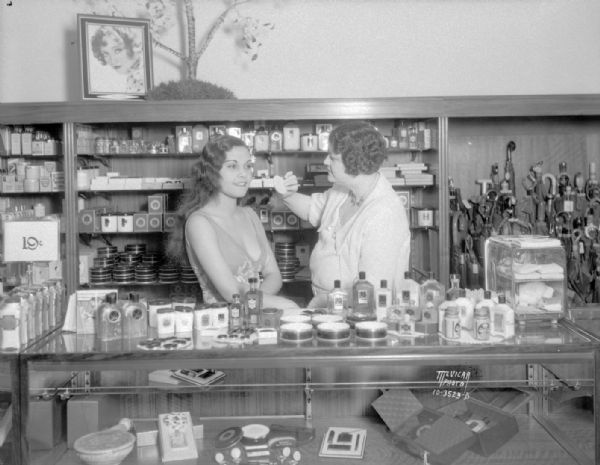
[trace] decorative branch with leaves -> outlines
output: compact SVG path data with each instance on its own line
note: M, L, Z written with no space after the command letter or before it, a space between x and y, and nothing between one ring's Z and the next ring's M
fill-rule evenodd
M85 0L93 9L93 14L109 14L113 16L132 16L131 9L135 10L133 16L150 18L153 44L182 60L185 64L185 79L196 79L199 61L214 38L218 30L224 26L229 15L235 13L236 17L231 23L225 26L226 32L233 32L236 37L236 45L253 61L258 58L258 51L262 44L261 36L267 31L274 29L274 24L270 22L264 22L249 16L242 16L238 9L240 5L251 2L253 0L227 0L225 8L211 24L207 32L197 42L196 35L196 19L192 0L184 0L183 4L186 21L187 51L181 52L167 45L159 39L164 32L171 27L176 15L176 9L177 3L173 0L138 0L134 2L119 2L115 0ZM124 5L129 5L129 11L125 13L122 9Z

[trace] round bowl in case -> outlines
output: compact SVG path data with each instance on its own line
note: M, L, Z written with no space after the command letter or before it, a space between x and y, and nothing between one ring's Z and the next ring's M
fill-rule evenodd
M89 465L119 465L133 449L136 440L135 435L127 431L127 421L130 425L130 420L123 419L116 426L102 431L87 434L74 441L73 448L81 460Z
M296 323L285 323L280 326L280 339L284 341L298 342L312 340L313 336L313 326L309 323L304 323L298 322Z
M356 337L363 339L382 339L386 338L388 329L387 324L383 322L373 321L364 321L362 322L357 322L355 325Z
M350 324L343 322L326 322L324 323L320 323L317 327L317 339L322 340L333 341L337 341L346 340L350 338Z

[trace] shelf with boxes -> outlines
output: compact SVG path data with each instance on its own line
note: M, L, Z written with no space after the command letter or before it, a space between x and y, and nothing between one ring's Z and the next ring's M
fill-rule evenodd
M292 171L300 178L305 178L306 169L321 171L327 148L323 144L330 128L350 119L368 120L379 128L388 142L390 152L386 165L392 167L397 163L425 163L431 174L436 175L440 166L439 119L432 110L435 106L408 103L400 99L369 99L356 101L332 100L283 100L175 102L146 102L135 107L129 102L86 102L85 106L76 103L13 105L3 107L3 121L14 124L54 125L64 131L64 163L67 168L66 214L69 218L69 230L77 233L66 242L70 259L67 274L72 286L77 287L79 274L77 269L79 242L77 227L82 202L78 198L85 195L83 209L101 208L111 205L114 211L129 212L143 211L143 195L152 192L128 191L118 187L120 182L137 183L136 179L124 181L116 178L154 178L161 176L177 179L186 177L199 149L198 143L217 133L228 132L241 136L254 149L256 178L264 178ZM423 238L416 239L413 248L416 266L421 269L440 271L437 256L430 262L429 252L420 249L429 249L429 234L415 233ZM403 186L399 189L413 191L412 205L438 208L440 192L434 185L430 188ZM102 176L108 173L119 173L105 182L111 184L108 189L79 187L79 172L97 168ZM414 146L402 147L405 127L407 138L409 126L424 137ZM115 235L110 237L122 245L133 236ZM306 192L328 187L326 183L313 187L304 182ZM173 196L173 210L179 191L168 190ZM442 241L437 237L430 237L435 241ZM182 132L189 137L178 137Z

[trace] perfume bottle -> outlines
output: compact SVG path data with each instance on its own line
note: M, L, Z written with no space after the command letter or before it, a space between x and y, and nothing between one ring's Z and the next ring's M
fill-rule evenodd
M459 311L461 326L467 330L471 330L473 326L474 308L474 304L472 300L466 297L466 289L460 289L457 297L455 303Z
M130 291L128 300L124 302L123 306L122 333L124 337L131 338L147 337L148 319L148 313L145 303L140 302L139 293Z
M259 323L262 306L262 291L258 289L258 280L255 276L248 279L250 287L245 296L245 304L248 320L245 326L251 328L256 328Z
M419 299L420 286L418 282L411 278L411 274L408 271L404 273L404 279L399 280L396 286L396 296L399 301L408 303L412 301L417 308L420 304Z
M376 312L376 316L378 321L382 321L386 318L387 312L387 308L392 305L392 291L387 286L387 280L384 279L380 281L380 286L375 292Z
M458 298L460 289L460 275L458 274L451 274L450 277L450 287L447 292L450 296L454 299Z
M344 318L347 314L348 306L348 293L341 288L341 280L334 280L334 288L328 295L327 307L329 313L343 316Z
M117 293L110 293L105 297L105 301L98 307L96 320L97 322L98 340L103 341L108 341L121 339L122 335L122 310L116 305L117 297Z
M496 305L491 296L491 291L487 290L484 293L484 299L479 302L475 307L475 311L473 321L473 335L475 339L482 340L488 340L490 335L490 317L491 311Z
M374 320L376 319L375 308L374 287L366 278L366 273L363 271L359 271L359 278L354 282L352 290L353 296L353 307L349 318L353 321L363 321Z
M567 162L560 162L559 165L558 189L560 197L564 195L566 187L570 185L570 180L567 171Z
M243 310L241 301L241 297L239 293L234 293L232 296L232 301L229 305L229 330L231 331L241 329L243 325Z
M514 310L506 302L506 297L503 293L498 296L498 303L491 310L491 333L494 335L500 336L504 338L512 338L515 334L515 317Z
M456 307L457 294L453 293L449 290L446 295L446 300L439 304L438 311L438 331L440 334L444 334L445 314L447 308L451 306Z
M420 295L419 299L422 316L422 321L430 323L438 323L438 317L439 305L444 301L446 293L444 285L435 279L434 272L429 272L429 278L420 285Z

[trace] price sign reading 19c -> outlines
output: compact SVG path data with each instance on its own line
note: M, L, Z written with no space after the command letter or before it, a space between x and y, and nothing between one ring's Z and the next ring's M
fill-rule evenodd
M7 262L25 262L48 261L55 261L59 259L59 253L60 227L59 220L54 218L47 219L5 221L4 225L3 244L4 260Z

